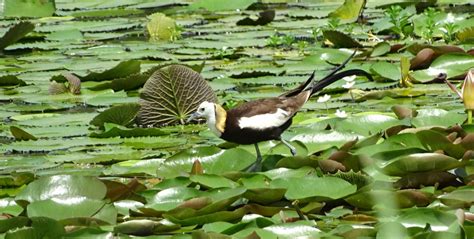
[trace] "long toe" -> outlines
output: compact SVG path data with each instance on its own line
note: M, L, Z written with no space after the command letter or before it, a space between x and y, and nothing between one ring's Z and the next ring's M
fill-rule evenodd
M296 156L296 152L297 153L295 148L291 148L290 151L292 155L292 156Z
M261 172L262 170L262 163L260 162L256 162L254 163L246 169L246 172Z

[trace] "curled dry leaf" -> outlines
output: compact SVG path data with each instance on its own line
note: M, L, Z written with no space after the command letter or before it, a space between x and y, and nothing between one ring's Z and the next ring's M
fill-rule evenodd
M68 83L68 88L70 93L77 95L81 93L81 80L76 76L71 73L63 73L63 76L67 79Z
M159 70L152 74L152 75L145 84L140 95L140 103L141 107L138 116L140 125L149 126L159 126L173 124L184 124L189 115L196 110L199 104L204 101L215 102L217 101L216 95L212 89L203 78L200 74L185 66L179 65L170 65Z
M68 89L64 83L59 83L55 81L52 81L48 89L49 94L52 95L61 94L69 91L68 90Z
M412 118L416 117L418 113L416 110L407 108L402 106L396 105L391 108L393 112L394 112L398 119Z
M410 65L411 65L410 69L413 70L423 69L428 68L436 57L435 51L433 49L429 48L425 48L420 51L419 51L415 57L410 60Z

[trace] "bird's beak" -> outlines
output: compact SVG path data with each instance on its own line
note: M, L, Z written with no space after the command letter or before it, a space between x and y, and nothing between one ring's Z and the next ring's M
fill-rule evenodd
M194 112L194 114L193 112L187 120L186 123L188 123L195 119L196 118L200 117L199 116L197 112Z

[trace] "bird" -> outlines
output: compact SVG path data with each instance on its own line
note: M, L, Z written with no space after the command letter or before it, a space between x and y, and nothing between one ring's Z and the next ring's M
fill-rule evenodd
M258 145L259 142L271 140L277 140L282 142L285 146L289 148L291 155L296 156L296 149L289 143L281 137L281 134L290 127L293 118L310 97L327 86L347 76L358 75L364 76L371 80L371 75L362 70L354 69L338 72L354 57L356 50L354 53L340 65L319 81L314 81L315 73L314 71L306 81L297 87L276 97L266 98L249 101L227 110L217 103L205 101L200 104L195 112L191 114L187 121L190 122L197 118L205 118L209 129L218 137L226 141L246 145L254 144L257 156L255 163L246 170L250 172L261 171L262 167L262 157Z

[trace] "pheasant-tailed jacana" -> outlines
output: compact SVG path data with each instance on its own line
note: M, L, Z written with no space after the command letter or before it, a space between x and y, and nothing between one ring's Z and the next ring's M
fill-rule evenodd
M313 82L314 76L314 72L307 81L296 88L285 93L277 97L261 99L247 102L240 105L227 111L220 105L210 102L205 101L200 104L196 112L192 114L188 121L198 117L204 117L207 121L208 126L213 133L224 140L240 144L254 144L256 149L257 157L256 162L249 169L249 171L260 171L262 159L258 145L258 142L270 140L279 140L290 149L292 155L296 155L296 149L282 138L281 135L292 123L292 119L298 111L312 95L329 85L347 76L356 75L363 75L370 79L372 78L366 71L356 69L339 72L355 54L355 51L347 60L319 81Z

